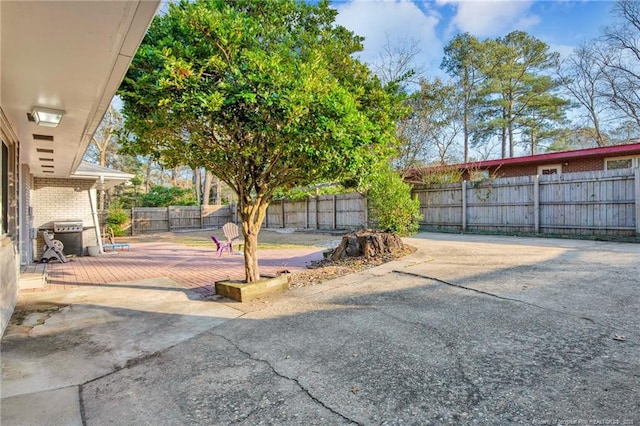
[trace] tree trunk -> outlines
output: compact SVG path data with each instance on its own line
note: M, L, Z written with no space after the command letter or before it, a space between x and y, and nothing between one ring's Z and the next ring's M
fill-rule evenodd
M463 117L463 135L464 139L463 152L464 150L463 156L463 160L466 164L469 160L469 125L468 112L465 106L465 109Z
M240 198L240 203L238 207L238 212L242 222L242 229L244 240L245 282L254 282L260 279L257 251L258 245L258 235L265 217L268 203L258 201L255 203L248 204Z
M178 166L174 166L171 170L170 179L170 184L173 186L178 186Z
M194 194L196 199L200 205L204 205L204 204L201 190L202 186L201 168L197 167L193 169Z
M363 256L367 259L386 256L387 255L395 255L401 252L404 247L402 240L398 235L388 232L380 232L367 230L349 233L343 236L340 245L335 249L331 255L331 260L335 261L343 259L347 257L354 257Z
M506 112L503 107L502 114L503 121L501 124L501 151L502 158L506 158L507 154L507 133L505 117L506 116Z
M210 171L206 170L205 169L205 174L204 185L202 193L202 204L203 206L207 206L210 204L211 194L212 173Z
M145 193L149 193L151 184L151 180L152 162L151 158L149 156L147 163L146 173L145 180Z
M216 192L215 193L215 205L221 205L222 203L222 181L217 177L215 177Z

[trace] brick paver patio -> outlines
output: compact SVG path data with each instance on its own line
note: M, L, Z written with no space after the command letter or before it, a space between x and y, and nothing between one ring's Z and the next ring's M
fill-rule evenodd
M70 262L62 264L57 262L48 263L48 280L47 289L65 289L80 286L125 282L158 277L167 277L186 287L206 296L215 294L214 282L225 279L244 279L244 258L241 253L231 254L225 253L219 258L214 249L187 246L163 242L157 243L132 243L129 251L125 250L93 257L86 256L73 258ZM270 249L258 250L260 273L270 275L282 270L293 272L304 270L309 263L322 258L322 248L305 248Z

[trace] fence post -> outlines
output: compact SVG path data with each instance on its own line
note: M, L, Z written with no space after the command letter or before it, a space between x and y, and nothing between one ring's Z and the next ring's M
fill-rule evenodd
M634 180L635 194L635 219L636 237L640 237L640 165L635 168Z
M171 229L171 208L169 205L167 208L167 220L168 230L170 233Z
M336 229L337 221L337 196L335 195L333 195L333 207L332 228L335 229Z
M370 228L369 224L368 205L368 201L366 197L367 196L362 196L363 200L364 210L364 225L365 229L369 229Z
M533 190L534 194L533 193L534 199L534 232L539 234L540 230L540 188L539 175L534 175L534 186Z
M281 199L281 221L281 228L285 228L286 223L285 216L285 200L283 199Z
M307 196L305 200L305 229L308 229L309 227L309 197Z
M461 188L462 194L462 231L466 233L467 227L467 181L463 179Z
M135 220L135 207L132 207L131 210L131 235L134 236L135 234L136 221Z
M235 202L229 204L230 208L230 217L231 217L230 221L236 224L238 224L237 205L237 203Z
M202 205L200 205L200 229L203 229L204 227L204 206Z

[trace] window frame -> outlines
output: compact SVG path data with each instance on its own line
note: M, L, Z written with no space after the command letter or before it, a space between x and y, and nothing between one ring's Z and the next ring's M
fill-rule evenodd
M608 165L609 161L618 161L631 160L631 167L629 168L633 168L640 167L639 162L640 164L640 156L636 155L627 155L629 156L611 157L604 158L604 170L616 170L625 169L623 168L618 168L610 169Z
M0 109L0 143L2 144L0 164L2 165L2 183L0 186L0 213L2 216L0 219L0 237L3 246L6 242L17 238L19 221L18 212L20 203L18 191L18 187L19 173L17 168L19 155L19 143L15 134L1 108Z
M1 175L0 198L0 236L10 235L9 219L10 215L10 169L10 146L0 137L1 150L0 151L0 168Z
M558 175L562 174L562 164L558 163L559 164L551 164L539 165L537 168L537 174L542 176L543 175L547 176L548 175ZM543 173L544 170L552 170L550 169L554 169L558 172L556 173Z

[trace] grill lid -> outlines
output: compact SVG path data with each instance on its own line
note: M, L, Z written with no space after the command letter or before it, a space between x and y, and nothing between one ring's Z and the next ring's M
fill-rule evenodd
M83 225L82 221L65 221L61 222L53 222L53 229L54 233L75 232L81 232L83 229Z

